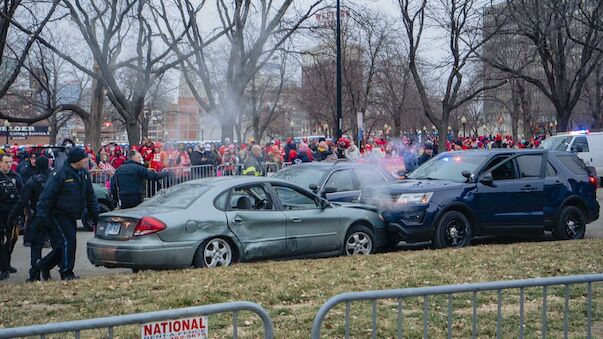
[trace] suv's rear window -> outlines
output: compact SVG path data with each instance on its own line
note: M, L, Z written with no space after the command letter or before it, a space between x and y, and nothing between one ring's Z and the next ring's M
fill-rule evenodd
M577 175L587 175L588 173L584 166L584 165L580 159L573 155L565 155L563 156L559 156L558 158L562 164L574 174Z

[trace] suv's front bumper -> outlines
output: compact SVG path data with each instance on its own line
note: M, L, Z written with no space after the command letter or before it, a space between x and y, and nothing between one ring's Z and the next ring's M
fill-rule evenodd
M437 213L428 205L411 205L407 206L402 206L397 209L388 211L383 213L383 216L387 224L388 231L391 233L398 233L404 242L410 243L428 241L432 239L433 233L433 223Z

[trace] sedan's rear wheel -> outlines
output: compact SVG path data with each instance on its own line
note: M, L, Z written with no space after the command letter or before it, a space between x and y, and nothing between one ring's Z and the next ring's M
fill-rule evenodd
M440 219L435 231L433 241L433 245L435 248L460 247L468 246L472 238L472 231L470 223L466 216L462 213L458 211L447 211Z
M223 267L232 265L234 255L232 247L227 240L220 238L213 238L204 241L199 248L195 256L194 263L194 267Z
M344 247L343 251L345 255L349 256L354 255L365 255L374 253L375 249L374 241L375 237L372 231L368 227L359 225L355 225L350 228L347 233L345 239Z

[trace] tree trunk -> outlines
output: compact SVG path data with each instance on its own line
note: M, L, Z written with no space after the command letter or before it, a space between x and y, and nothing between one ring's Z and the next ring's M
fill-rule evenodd
M570 113L569 110L564 107L558 107L557 110L557 131L558 133L567 132L569 128Z
M439 138L438 147L438 153L441 153L446 151L446 142L448 138L448 122L446 118L446 122L443 118L436 126L438 127Z
M85 136L85 144L91 144L93 149L96 151L100 149L101 143L101 130L102 120L100 114L91 114L88 119L84 120Z
M138 121L136 120L125 121L126 130L128 138L128 141L130 145L139 145L141 140L141 134L140 125Z
M53 119L50 125L51 129L50 133L49 134L49 144L52 145L56 145L57 141L58 129L56 121L56 119Z
M102 114L104 102L104 86L97 80L93 80L92 85L92 94L90 112L88 119L83 119L85 128L85 144L91 144L95 151L100 149L101 143ZM100 72L97 66L94 69L96 73Z

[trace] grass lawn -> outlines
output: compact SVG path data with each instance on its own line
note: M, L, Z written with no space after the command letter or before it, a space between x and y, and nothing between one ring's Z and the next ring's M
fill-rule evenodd
M603 238L578 241L521 243L506 245L483 245L454 250L427 250L403 251L359 257L341 257L325 259L246 263L226 268L153 272L148 270L137 274L123 274L83 279L73 282L54 282L3 286L0 290L0 326L9 327L159 310L239 300L256 302L269 311L274 322L276 338L309 338L313 318L317 310L328 298L342 292L451 284L603 272ZM586 320L586 285L576 285L570 289L570 337L584 337ZM497 311L496 292L478 293L478 336L494 337ZM503 292L503 337L517 337L519 333L519 290ZM454 295L453 336L469 337L471 333L471 294ZM542 289L526 289L526 321L525 334L529 337L540 337ZM563 303L563 287L549 288L548 307L548 333L550 337L562 337ZM405 337L419 337L422 333L422 298L404 300L404 321ZM397 300L378 301L378 337L395 337ZM429 337L446 336L446 296L430 298ZM352 336L356 338L369 337L371 303L359 302L351 305ZM593 337L603 337L603 283L593 284ZM344 306L332 310L323 325L323 337L334 338L343 336L343 322ZM229 337L232 332L230 315L209 316L209 337ZM258 317L242 312L239 319L240 337L258 337L261 333L261 323ZM139 325L115 329L120 338L140 337ZM82 337L103 337L105 332L89 331Z

